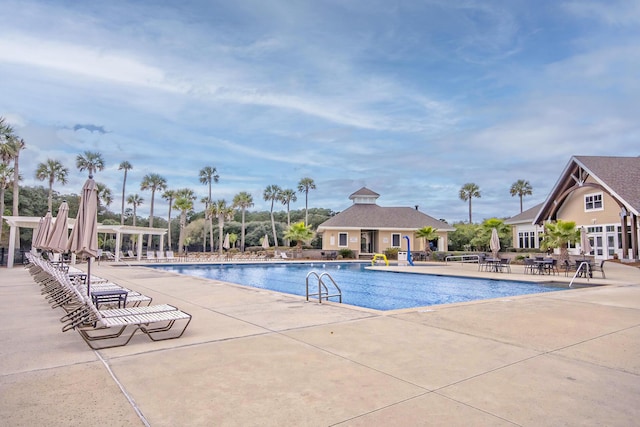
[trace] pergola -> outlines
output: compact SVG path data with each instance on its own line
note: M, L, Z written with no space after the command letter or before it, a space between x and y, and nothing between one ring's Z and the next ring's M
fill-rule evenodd
M164 251L164 237L168 229L120 225L112 225L98 224L97 233L116 234L116 248L120 248L122 239L122 235L138 235L138 242L142 242L145 235L160 236L160 241L159 250ZM14 264L15 243L17 230L21 228L37 229L41 217L35 217L11 216L5 216L4 219L10 227L9 238L9 247L7 263L7 268L12 268ZM142 245L138 243L136 257L139 262L142 258ZM75 223L75 218L69 218L68 221L70 231ZM115 257L116 262L120 260L120 250L116 250ZM52 222L55 222L55 218L53 218Z

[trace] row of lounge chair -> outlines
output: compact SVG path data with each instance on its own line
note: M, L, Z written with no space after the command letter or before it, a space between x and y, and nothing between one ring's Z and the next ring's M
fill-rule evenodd
M26 267L36 283L40 285L42 293L52 308L62 308L66 313L59 319L63 323L62 332L76 330L92 349L101 349L126 345L132 339L136 332L140 331L155 341L178 338L183 335L191 320L191 315L171 305L165 304L151 305L151 298L98 277L91 276L90 283L92 297L87 296L87 275L80 270L60 268L39 257L29 255ZM110 308L116 302L112 299L100 300L95 295L117 295L123 297L117 299L118 308Z

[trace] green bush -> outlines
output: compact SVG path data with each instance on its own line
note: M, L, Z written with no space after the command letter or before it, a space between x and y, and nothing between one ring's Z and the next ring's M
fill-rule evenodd
M354 259L355 257L353 250L344 248L346 249L340 249L338 252L342 259Z
M387 248L384 252L384 253L388 260L397 260L398 258L398 256L399 248Z

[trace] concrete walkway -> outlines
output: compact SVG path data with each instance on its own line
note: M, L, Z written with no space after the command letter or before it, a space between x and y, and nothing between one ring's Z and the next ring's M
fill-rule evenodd
M640 269L607 262L607 280L591 280L605 286L478 302L387 312L379 312L335 304L317 304L287 295L137 267L117 267L106 263L92 267L93 273L153 297L155 303L171 303L194 316L183 338L154 343L140 333L127 346L93 352L75 332L61 333L60 312L49 307L24 268L0 269L0 424L8 426L136 426L384 426L441 425L446 426L637 425L640 414ZM438 265L438 274L483 275L472 265ZM524 277L515 268L509 279ZM434 266L412 267L433 272Z

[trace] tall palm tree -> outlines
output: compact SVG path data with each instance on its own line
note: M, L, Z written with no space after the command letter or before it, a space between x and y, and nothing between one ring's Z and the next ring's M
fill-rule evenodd
M299 181L298 186L298 192L305 192L305 220L304 224L308 226L308 195L309 191L316 188L316 186L313 179L308 177L304 177Z
M280 192L280 200L282 204L286 206L287 210L287 226L289 227L291 226L290 219L290 202L296 202L297 198L295 190L291 189L285 189Z
M272 230L274 242L274 246L278 247L278 243L276 230L274 217L273 213L274 205L275 201L280 200L281 187L275 185L270 185L266 187L263 193L263 197L265 201L271 201L270 215L271 219Z
M245 246L245 215L246 209L254 206L252 195L246 192L241 192L234 196L233 205L241 210L242 221L241 224L241 251L244 252Z
M11 169L13 177L7 184L13 183L13 215L18 217L19 185L20 176L17 170L19 162L19 152L24 146L24 141L19 139L15 134L13 128L6 122L4 118L0 117L0 156L2 163L8 167L13 159L14 165ZM16 243L19 248L20 233L18 228L16 235ZM3 208L0 214L0 222L4 212L4 196L2 202ZM4 225L0 223L0 228Z
M529 181L523 180L521 179L512 184L510 189L510 193L512 197L518 195L520 202L520 212L523 213L523 196L532 195L532 187Z
M153 227L154 211L154 206L155 192L158 190L165 190L167 187L165 178L164 178L158 174L152 173L144 176L142 181L140 185L140 189L144 191L147 190L151 190L152 194L151 199L150 210L149 223L149 227ZM153 236L150 233L148 237L147 247L150 251Z
M167 242L170 251L172 249L171 234L171 214L173 207L173 201L176 196L176 192L172 190L167 190L162 194L162 198L168 201L169 208L168 213L168 231Z
M200 203L201 203L205 204L205 220L203 223L203 252L206 252L207 230L207 220L211 218L211 217L208 211L210 205L209 201L210 199L209 198L205 196L200 199ZM213 251L213 239L211 235L211 251Z
M53 185L56 180L63 185L67 183L67 178L69 171L69 169L63 166L61 162L53 159L46 159L48 161L38 164L35 175L38 180L43 181L48 179L49 188L48 195L48 211L52 211L52 205Z
M212 186L211 188L213 182L218 183L219 181L219 176L215 167L210 166L206 166L199 171L199 179L202 184L208 185L208 198L205 204L205 208L206 218L209 222L210 237L211 247L211 254L214 250L213 239L213 218L208 214L209 210L209 206L212 202Z
M7 188L11 185L13 177L13 168L7 164L3 163L0 163L0 240L1 242L2 234L3 218L5 206L5 192Z
M93 177L94 173L98 171L102 171L104 168L104 160L101 153L89 151L85 151L83 154L79 154L76 158L76 165L77 169L81 172L87 169L90 177Z
M459 198L464 201L468 200L469 204L469 223L472 224L472 198L480 198L481 196L480 190L478 186L474 183L465 183L459 191Z
M185 251L184 245L185 241L185 237L187 213L193 209L194 201L196 197L194 193L191 189L185 188L176 191L174 205L173 203L173 208L180 211L180 230L178 248L179 253L184 253Z
M144 201L144 199L137 194L132 194L127 197L127 203L133 206L133 226L136 226L137 212L137 207L141 206Z
M209 212L211 217L215 216L218 220L219 236L219 254L222 255L223 251L223 232L224 224L225 220L229 220L232 218L234 210L232 206L227 206L225 199L219 199L211 204L209 208Z
M133 167L130 162L126 161L122 161L119 166L117 170L124 170L124 176L122 189L122 193L121 216L121 225L124 225L124 219L125 201L126 185L127 175L128 171L132 169Z
M97 182L96 184L98 200L98 209L102 208L106 209L113 201L112 192L105 184Z

